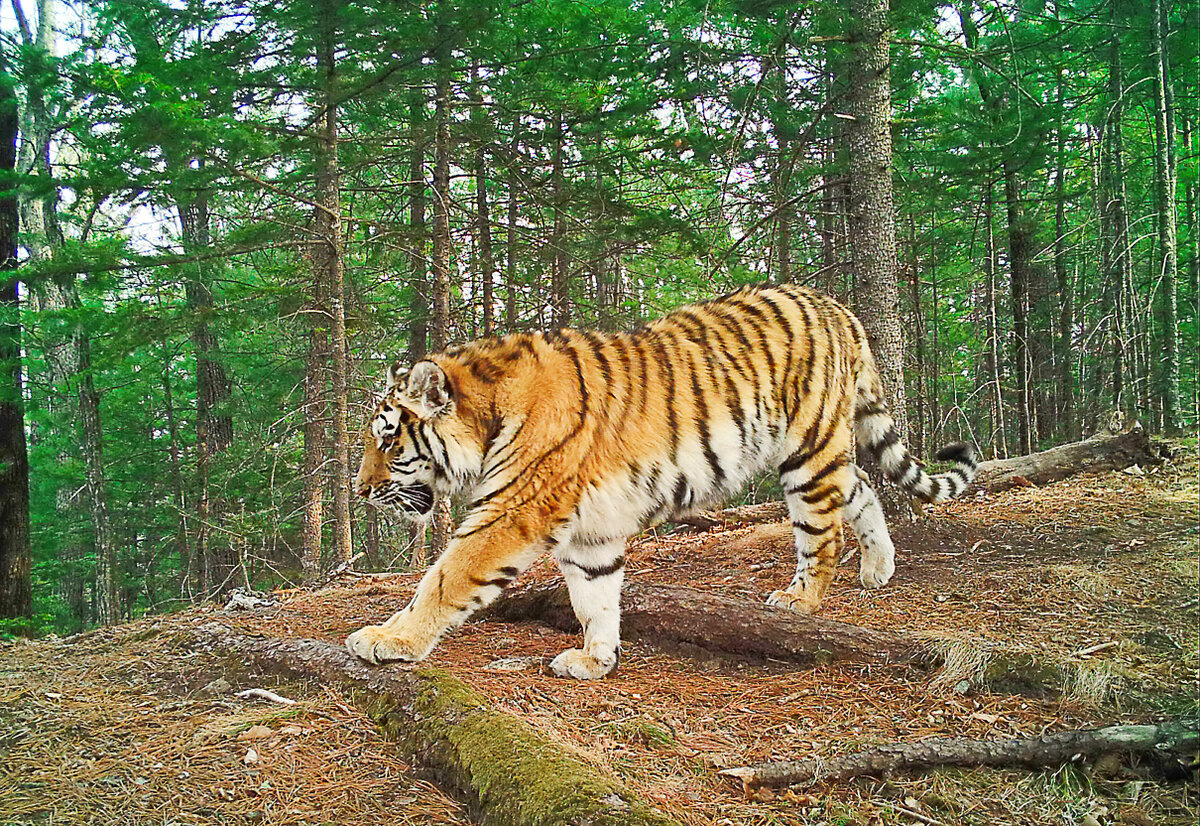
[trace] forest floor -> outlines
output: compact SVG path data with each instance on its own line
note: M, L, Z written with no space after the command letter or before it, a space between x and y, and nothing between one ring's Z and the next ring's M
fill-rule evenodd
M608 679L585 684L547 677L544 666L577 638L536 624L470 623L444 642L429 659L479 689L500 709L523 719L684 824L773 824L1196 824L1200 812L1196 784L1156 782L1113 765L1045 771L953 770L748 796L717 771L769 759L832 756L873 744L938 735L997 738L1193 714L1199 700L1197 451L1193 442L1162 468L1078 476L1062 482L933 507L915 524L894 526L899 568L890 586L871 593L858 587L855 560L842 566L821 613L826 617L915 636L946 652L949 670L929 673L907 667L838 663L814 667L666 655L637 642L627 644L619 670ZM62 640L0 643L0 823L468 824L467 810L439 788L418 778L344 696L332 689L294 683L267 687L299 701L290 707L237 698L218 658L180 648L165 631L209 621L220 609L209 606ZM630 546L627 574L634 582L688 584L760 599L790 578L794 558L785 534L762 527L646 536ZM362 624L380 621L408 599L416 575L347 578L319 591L281 591L269 608L221 615L223 621L248 633L339 641ZM1076 678L1060 693L964 689L962 665L996 650L1027 652L1040 661L1071 665ZM543 561L522 582L552 579L554 570Z

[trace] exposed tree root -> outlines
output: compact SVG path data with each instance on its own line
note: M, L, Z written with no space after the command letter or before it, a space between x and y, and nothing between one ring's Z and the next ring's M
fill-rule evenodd
M484 698L460 680L439 670L395 666L371 667L354 658L342 647L310 639L280 639L243 636L216 622L185 633L186 643L231 657L269 673L347 687L358 703L413 762L432 773L435 778L460 790L474 807L478 822L491 826L670 826L676 822L634 798L617 784L517 718L492 709Z
M919 643L898 635L768 606L755 601L682 586L630 584L625 585L622 596L622 636L629 639L646 639L653 644L761 659L765 658L802 663L819 663L841 660L928 664L930 656ZM540 621L569 632L579 628L564 585L532 587L511 592L490 609L490 616L511 621Z
M913 743L890 744L829 760L782 761L725 770L721 773L741 780L746 791L761 787L779 787L797 784L844 780L863 775L879 776L900 770L929 768L939 766L1053 768L1074 760L1109 754L1149 757L1162 774L1179 779L1194 770L1196 751L1200 743L1196 721L1164 723L1160 725L1121 725L1089 730L1075 730L1033 737L1002 740L979 740L964 738L931 738Z

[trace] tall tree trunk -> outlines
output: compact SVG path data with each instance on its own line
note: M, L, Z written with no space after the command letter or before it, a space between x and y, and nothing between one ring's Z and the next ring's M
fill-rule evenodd
M912 414L910 418L910 446L919 455L923 454L927 441L925 423L927 407L926 382L925 325L920 286L920 265L918 247L918 238L915 215L909 214L909 280L912 324L911 335L916 380L913 385L916 391L916 398L909 401L912 405Z
M1006 430L1004 416L1004 398L1000 370L1000 327L999 323L996 278L996 247L994 231L994 214L993 185L991 181L986 184L985 205L985 307L987 334L985 362L991 397L991 436L993 443L993 456L1004 459L1007 455Z
M220 523L224 509L222 496L213 490L213 464L233 442L233 421L229 409L232 387L219 353L218 342L210 324L215 308L211 264L204 260L198 260L190 265L185 284L185 298L193 323L191 337L196 359L197 383L197 470L199 489L196 510L196 535L193 547L200 569L201 591L209 595L226 591L234 587L234 552L225 535L214 535L213 526ZM209 199L207 191L189 193L176 199L185 251L199 253L211 245Z
M433 307L429 328L430 349L440 351L448 345L450 316L449 305L451 271L450 200L449 172L450 164L450 130L451 52L448 32L439 23L437 64L433 198L433 246L432 269L433 273L432 300ZM450 504L444 496L438 496L434 504L430 535L430 556L435 559L445 550L450 534Z
M487 132L482 103L473 107L472 116L477 144L475 173L478 269L481 280L482 324L482 335L486 337L495 333L494 291L495 267L487 188ZM481 97L479 86L476 84L476 96Z
M850 38L848 109L852 119L846 127L849 185L852 201L850 208L850 246L854 261L854 300L879 368L888 407L901 435L908 434L908 416L904 376L904 339L899 314L892 179L892 161L890 93L890 59L886 0L849 0ZM884 494L885 508L896 514L907 506L905 500L894 492Z
M1014 159L1006 158L1003 164L1008 236L1011 294L1014 329L1013 358L1017 385L1017 406L1019 448L1022 454L1032 453L1029 335L1028 320L1030 275L1033 265L1034 246L1030 228L1020 196L1020 188Z
M553 309L552 324L557 327L565 327L571 323L571 310L569 264L566 248L564 174L564 157L565 128L561 111L555 114L552 120L552 138L554 142L552 158L551 183L551 196L553 212L553 223L550 245L552 256L552 282L551 301Z
M518 325L517 308L517 234L516 225L518 214L517 179L515 169L510 169L507 178L507 204L505 254L505 324L508 332L516 331ZM513 166L515 167L519 119L514 119L513 126L512 146Z
M426 99L423 92L414 93L410 101L410 125L411 141L409 167L409 255L412 297L408 343L408 358L411 364L424 357L428 351L429 292L428 269L428 247L426 214L427 204L425 111Z
M188 540L187 505L183 479L182 462L182 452L170 374L170 356L164 346L162 381L163 385L165 414L168 430L168 449L173 493L177 510L175 546L179 562L179 595L191 597L191 579L190 575L193 559Z
M1162 355L1157 374L1157 394L1162 413L1162 427L1168 434L1179 430L1179 388L1180 378L1178 344L1179 337L1177 291L1176 160L1172 83L1166 46L1168 30L1167 9L1163 0L1153 0L1152 17L1153 79L1156 139L1154 200L1157 217L1157 234L1159 242L1157 308L1159 327L1159 350Z
M1119 39L1114 35L1109 45L1107 118L1102 123L1099 184L1101 207L1101 257L1104 274L1104 291L1109 300L1108 334L1111 358L1112 404L1114 408L1131 412L1137 404L1134 392L1126 392L1126 374L1136 359L1125 359L1131 345L1132 269L1126 208L1123 142L1124 80ZM1120 24L1119 4L1113 4L1112 12L1114 29Z
M304 580L311 583L319 578L321 571L324 523L324 496L323 471L328 451L328 403L325 379L328 351L327 312L323 280L314 268L314 283L306 313L309 327L305 369L302 416L303 452L303 499L302 564Z
M1056 379L1054 397L1055 427L1069 437L1074 434L1073 387L1073 353L1071 332L1073 327L1073 285L1070 280L1066 249L1067 222L1066 217L1066 127L1064 121L1064 86L1062 72L1060 68L1057 75L1059 120L1057 126L1057 145L1055 179L1055 220L1054 267L1059 306L1055 353Z
M22 381L20 298L16 275L19 222L18 201L9 184L0 200L0 619L32 616L30 505L28 483L29 469L25 428ZM4 55L0 51L0 171L12 177L16 167L18 120L16 96Z
M338 148L337 69L335 61L337 3L329 0L325 4L317 64L322 82L322 127L317 150L315 231L321 243L315 250L316 263L327 286L330 312L333 460L332 467L334 495L333 550L336 563L346 563L352 556L352 543L348 408L348 353L345 317L345 275L341 214Z

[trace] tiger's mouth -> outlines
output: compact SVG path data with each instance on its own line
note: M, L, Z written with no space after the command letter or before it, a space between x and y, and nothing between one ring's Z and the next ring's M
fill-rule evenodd
M422 519L429 516L432 510L434 495L432 488L427 485L419 483L414 485L391 484L372 497L371 501L375 504L388 507L397 511L403 516L410 518Z

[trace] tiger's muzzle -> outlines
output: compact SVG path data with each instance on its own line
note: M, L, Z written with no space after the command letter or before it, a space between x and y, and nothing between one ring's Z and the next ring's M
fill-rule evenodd
M372 504L397 510L403 515L420 519L428 516L432 510L434 497L433 489L426 484L404 485L392 482L376 486L360 486L358 492Z

